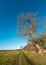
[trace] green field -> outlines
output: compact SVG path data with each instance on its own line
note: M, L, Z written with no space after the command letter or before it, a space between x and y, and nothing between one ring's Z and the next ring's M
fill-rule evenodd
M19 52L13 51L4 51L2 52L1 50L0 55L0 65L15 65L16 60L18 53Z
M0 51L0 65L31 65L31 63L30 62L31 62L31 59L35 63L35 65L46 65L46 56L41 56L41 55L32 55L30 52L23 52L21 51L21 52L20 51ZM24 54L26 55L27 58L25 58ZM21 64L20 64L20 61L21 61ZM27 58L29 58L27 59ZM27 60L26 59L27 59ZM29 60L28 60L29 59ZM30 61L30 62L29 62Z

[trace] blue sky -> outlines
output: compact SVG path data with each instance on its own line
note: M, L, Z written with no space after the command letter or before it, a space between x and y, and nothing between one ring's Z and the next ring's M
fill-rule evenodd
M5 50L9 49L7 50L11 49L15 49L20 48L21 45L23 45L23 46L27 44L27 40L24 38L18 36L16 31L17 29L17 17L20 13L25 12L37 12L40 17L46 16L46 0L0 0L0 50Z

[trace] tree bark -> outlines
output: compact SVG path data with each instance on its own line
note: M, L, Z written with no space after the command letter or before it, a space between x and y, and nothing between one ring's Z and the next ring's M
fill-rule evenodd
M35 44L36 49L37 47L38 53L39 54L43 53L42 52L42 49L40 45L39 47L39 44Z

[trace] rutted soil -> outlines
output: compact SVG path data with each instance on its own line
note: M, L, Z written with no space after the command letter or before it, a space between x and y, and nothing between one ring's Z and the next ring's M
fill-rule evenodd
M17 59L16 60L16 64L14 65L21 65L21 57L20 56L21 54L19 52Z

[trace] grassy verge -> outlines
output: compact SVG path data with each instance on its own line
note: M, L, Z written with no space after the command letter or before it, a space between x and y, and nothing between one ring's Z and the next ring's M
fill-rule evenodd
M29 59L33 60L36 65L46 65L46 56L38 55L33 55L29 52L26 52L28 53L24 53L29 57Z

